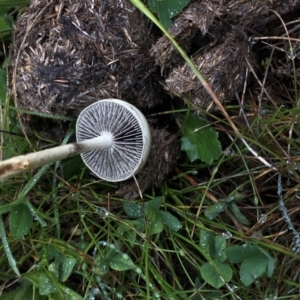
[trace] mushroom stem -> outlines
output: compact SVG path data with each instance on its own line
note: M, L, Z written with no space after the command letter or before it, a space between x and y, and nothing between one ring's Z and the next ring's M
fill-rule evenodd
M5 180L13 176L25 171L43 166L47 164L51 163L89 151L99 149L110 148L113 144L113 138L111 134L105 132L100 136L90 139L78 142L60 146L31 153L11 158L0 162L0 181Z

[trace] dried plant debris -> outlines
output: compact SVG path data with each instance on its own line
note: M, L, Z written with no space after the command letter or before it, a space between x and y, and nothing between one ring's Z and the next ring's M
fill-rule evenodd
M228 24L235 26L238 28L247 26L259 29L258 26L263 26L266 22L266 17L271 14L276 18L277 16L270 10L275 10L280 14L284 14L290 12L300 5L300 0L292 0L285 3L280 0L268 1L260 2L256 0L224 1L214 0L215 1L196 0L191 3L173 22L172 26L168 31L188 54L193 54L193 52L198 51L206 44L214 45L219 42L220 35L216 33L215 26L219 27ZM178 63L178 59L182 60L167 36L162 36L151 49L151 54L155 57L156 63L165 69L171 67L174 63Z
M248 28L253 28L260 31L269 22L278 19L278 16L275 15L274 11L278 13L280 16L284 16L285 14L290 13L297 7L300 5L300 0L286 0L288 1L276 0L261 1L255 0L231 0L229 1L225 1L223 11L224 16L224 20L228 19L227 20Z
M210 4L203 5L202 2L191 3L174 21L173 24L169 30L170 34L176 39L187 53L190 53L194 43L198 41L199 47L201 47L201 40L206 41L205 35L208 31L218 13L209 9ZM169 68L177 64L182 62L182 58L176 49L166 36L162 36L154 46L151 51L156 60L156 63L163 68Z
M219 38L219 43L213 47L213 51L210 46L193 56L193 61L215 93L221 102L232 100L235 94L241 91L245 81L248 64L255 65L254 55L250 50L250 45L244 33L236 27L230 28L219 28L219 32L222 32ZM186 99L190 98L194 104L200 108L208 108L213 101L190 67L186 64L182 64L176 68L172 68L166 81L167 88L171 93L175 93Z
M33 0L16 24L13 38L12 57L13 89L16 102L20 108L32 111L77 116L80 110L98 99L110 97L124 99L139 107L152 107L160 101L159 92L161 88L156 79L156 68L147 51L153 43L150 22L126 0L100 0L96 1L82 0L59 0L49 1Z
M186 52L191 55L195 64L203 75L221 102L230 101L237 94L241 92L246 78L247 68L256 69L256 61L251 49L249 38L244 32L245 26L253 26L263 22L270 13L271 9L279 11L290 11L300 4L300 0L295 0L284 4L280 1L267 1L262 4L257 1L206 1L198 0L189 5L174 21L169 31ZM178 53L167 37L163 35L151 49L151 54L161 69L166 78L164 84L167 91L184 99L189 98L197 106L201 108L211 107L212 100L200 82Z
M138 187L135 181L131 179L125 182L121 183L119 190L117 192L118 195L123 197L126 199L133 199L139 197L139 188L141 192L142 192L153 185L159 187L162 181L172 170L176 164L178 160L179 154L179 142L177 136L169 133L167 130L155 128L151 127L152 142L151 149L147 164L141 171L141 172L136 175L136 179L138 183Z

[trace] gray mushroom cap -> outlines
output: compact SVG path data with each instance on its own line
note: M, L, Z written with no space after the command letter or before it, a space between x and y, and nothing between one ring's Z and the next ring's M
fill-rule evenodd
M92 150L81 154L83 160L87 167L98 177L107 181L114 182L123 181L130 178L142 168L146 161L150 151L151 141L151 136L148 122L141 112L135 107L124 101L116 99L106 99L100 100L85 108L80 114L77 120L76 129L76 133L77 141L80 142L100 136L107 137L111 142L109 146L102 149Z

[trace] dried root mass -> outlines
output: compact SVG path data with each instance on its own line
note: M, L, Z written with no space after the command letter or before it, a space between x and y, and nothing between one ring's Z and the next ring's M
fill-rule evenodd
M158 94L160 89L159 84L153 80L156 68L147 52L153 41L147 20L127 1L110 0L98 1L69 1L65 0L45 1L33 1L22 15L15 28L12 55L13 89L18 106L24 109L46 113L77 115L83 108L99 99L112 97L126 100L139 107L150 107L156 104L159 100Z
M221 102L229 101L242 91L248 69L256 69L256 59L252 51L248 36L245 32L245 28L258 30L263 28L271 13L271 9L283 14L292 10L300 5L300 0L295 0L285 4L280 1L266 1L262 3L256 0L248 1L208 1L198 0L189 5L175 20L169 30L171 34L181 46L193 59L196 66L203 75ZM212 100L199 80L180 56L175 48L167 37L163 35L151 49L151 54L164 73L165 77L165 88L170 94L174 94L184 99L190 99L196 107L205 109L212 106Z

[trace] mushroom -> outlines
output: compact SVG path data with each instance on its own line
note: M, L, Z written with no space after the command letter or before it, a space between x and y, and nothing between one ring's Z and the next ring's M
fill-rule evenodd
M19 156L8 159L0 162L0 180L4 180L15 175L25 171L43 166L50 163L80 154L87 167L98 177L107 181L114 182L125 181L141 170L145 163L150 152L151 136L149 126L147 121L143 114L134 106L124 101L116 99L104 99L96 102L87 107L80 113L76 125L76 134L77 142Z

